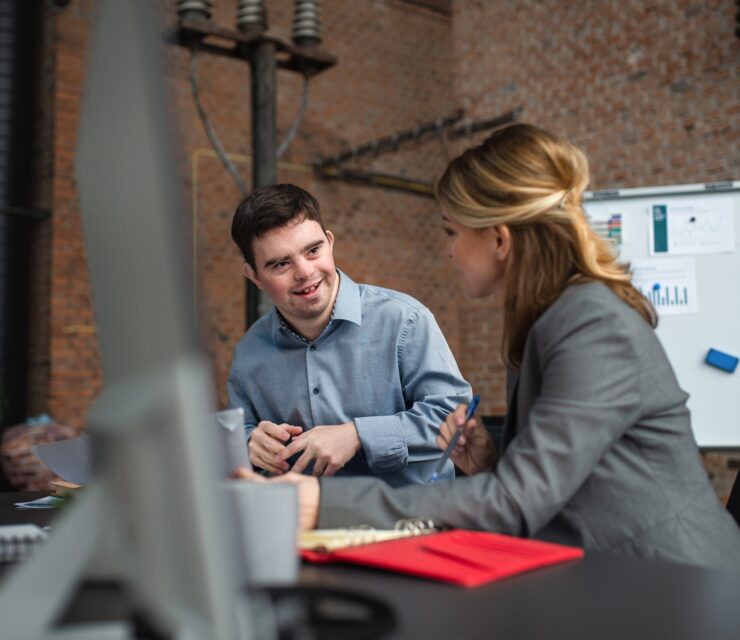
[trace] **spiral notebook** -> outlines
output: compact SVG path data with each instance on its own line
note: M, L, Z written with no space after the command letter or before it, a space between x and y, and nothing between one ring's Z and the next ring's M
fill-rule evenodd
M437 531L433 522L417 519L398 520L393 529L380 530L369 527L364 527L333 529L323 529L300 532L298 544L302 557L318 562L331 559L325 554L341 549L433 533Z
M467 587L477 586L543 567L579 559L585 552L580 548L492 533L462 530L451 530L424 535L409 534L393 539L338 547L332 550L301 550L302 557L311 562L329 563L334 562L357 564L375 568L393 571Z
M0 563L14 562L22 559L28 556L34 551L37 546L41 544L47 539L48 535L44 530L37 526L32 524L23 524L19 525L0 525Z

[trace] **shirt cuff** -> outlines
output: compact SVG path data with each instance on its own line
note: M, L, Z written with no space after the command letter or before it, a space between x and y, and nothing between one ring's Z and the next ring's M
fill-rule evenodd
M354 418L354 422L364 451L368 466L373 473L377 474L393 472L405 467L408 463L408 447L406 439L401 427L401 419L397 416L379 416L371 417Z

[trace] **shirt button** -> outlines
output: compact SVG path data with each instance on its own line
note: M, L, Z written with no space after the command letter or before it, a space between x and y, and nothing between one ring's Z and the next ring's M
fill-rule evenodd
M316 387L314 387L312 391L313 391L313 394L319 394L320 390L318 386Z
M309 348L311 351L315 351L316 349L317 348L315 344L311 344L309 347Z

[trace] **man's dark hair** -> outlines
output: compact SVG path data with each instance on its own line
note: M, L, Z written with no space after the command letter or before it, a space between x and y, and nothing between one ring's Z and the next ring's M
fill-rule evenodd
M292 184L277 184L256 189L237 206L232 221L231 232L232 238L239 248L247 263L256 271L256 266L252 246L253 239L258 238L270 230L306 220L317 221L325 232L321 217L319 205L316 199L306 191Z

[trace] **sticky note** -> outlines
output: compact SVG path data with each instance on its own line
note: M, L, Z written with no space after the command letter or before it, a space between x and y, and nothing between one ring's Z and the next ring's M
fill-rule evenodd
M739 360L739 358L715 349L710 349L707 354L705 362L710 365L716 367L729 373L734 373L737 367Z

